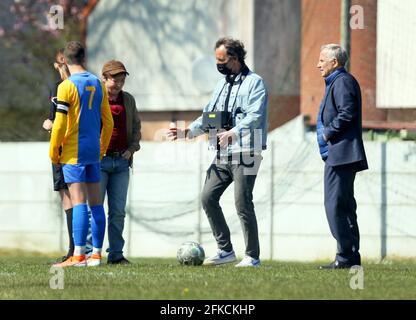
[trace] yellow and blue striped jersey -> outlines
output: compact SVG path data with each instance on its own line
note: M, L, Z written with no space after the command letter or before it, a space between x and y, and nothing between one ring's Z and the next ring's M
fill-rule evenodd
M113 127L113 121L106 91L102 82L94 75L86 71L79 73L75 73L61 83L58 88L56 117L53 125L49 152L52 163L77 164L90 164L99 162L106 151L111 138ZM60 146L62 146L62 151L60 155Z

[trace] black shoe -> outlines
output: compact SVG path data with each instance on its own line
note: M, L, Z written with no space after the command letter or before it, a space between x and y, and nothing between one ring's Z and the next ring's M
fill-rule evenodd
M108 259L107 264L122 265L126 265L131 264L126 258L122 257L122 258L115 260L109 260Z
M66 256L62 256L56 259L57 264L58 263L66 261L68 257L65 255Z
M65 255L57 259L56 260L57 263L63 262L65 261L73 255L70 255L70 253L67 253L67 255Z
M334 269L348 269L355 265L356 264L344 263L337 260L336 260L331 263L327 265L322 265L317 268L321 270Z

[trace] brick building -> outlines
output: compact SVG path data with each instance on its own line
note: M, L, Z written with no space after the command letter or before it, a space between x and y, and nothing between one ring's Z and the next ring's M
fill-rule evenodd
M208 101L216 77L213 59L213 45L218 37L226 35L242 39L247 47L247 64L265 79L269 92L269 131L302 114L308 117L312 126L316 123L316 116L324 89L323 81L316 67L321 45L328 43L340 43L341 0L220 0L187 2L175 1L168 4L158 0L147 0L132 2L117 0L98 1L91 0L86 36L89 68L98 74L103 62L115 57L124 61L131 74L125 88L136 97L142 120L143 140L153 140L159 130L167 128L171 120L183 120L186 125L200 115L202 108ZM384 71L384 66L393 55L407 57L401 52L396 52L389 47L406 46L406 54L416 53L416 46L406 45L413 42L410 37L416 33L411 15L406 15L406 11L416 10L415 0L351 0L351 6L359 5L363 11L364 29L351 29L351 46L350 69L361 85L363 100L363 127L371 129L416 129L416 98L412 94L412 79L409 73L403 75L408 90L403 100L400 96L401 85L389 80L397 77L396 65L392 64ZM406 60L407 68L416 70L415 58ZM399 34L390 26L404 21ZM388 39L388 43L379 40ZM391 20L385 18L391 15Z
M400 108L400 106L382 107L377 106L377 49L381 50L377 43L377 33L383 25L377 25L378 12L378 0L352 0L350 5L358 5L363 8L364 18L364 29L351 29L351 38L350 72L357 78L361 86L363 102L363 128L386 129L416 129L416 94L413 108ZM324 86L316 67L321 44L330 43L340 43L341 0L302 0L302 37L300 71L301 87L300 94L301 98L300 113L310 116L311 124L316 124L316 116L323 93ZM410 34L411 30L402 30ZM384 1L389 5L389 1L379 0L379 2ZM401 8L405 8L405 0Z

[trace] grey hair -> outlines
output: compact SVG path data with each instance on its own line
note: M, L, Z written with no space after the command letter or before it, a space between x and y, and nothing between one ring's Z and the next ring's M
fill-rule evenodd
M348 55L344 48L337 44L328 44L321 46L321 51L326 50L328 54L327 55L328 58L332 59L336 59L341 66L345 66L345 65L348 60Z

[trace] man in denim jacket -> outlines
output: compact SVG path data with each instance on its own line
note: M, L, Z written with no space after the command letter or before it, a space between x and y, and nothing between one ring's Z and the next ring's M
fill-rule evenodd
M234 181L235 204L242 227L246 246L244 259L235 266L242 267L255 267L260 265L260 253L257 222L253 202L253 190L258 170L262 159L261 151L266 149L268 94L263 80L260 76L249 70L244 61L246 54L242 41L229 38L221 38L216 42L215 49L216 62L218 71L225 75L218 83L208 104L202 112L225 111L230 112L229 127L223 130L207 130L203 125L203 114L185 129L171 128L167 136L173 140L179 136L192 138L208 132L210 137L210 145L218 150L216 158L208 169L205 183L202 193L202 205L205 211L218 246L217 254L205 260L204 265L217 265L236 261L236 257L231 241L230 232L219 204L220 197L228 186Z

